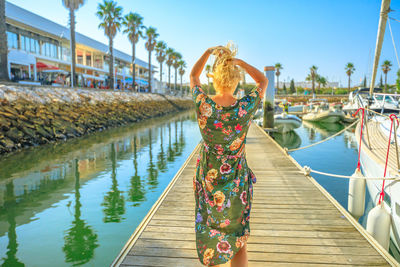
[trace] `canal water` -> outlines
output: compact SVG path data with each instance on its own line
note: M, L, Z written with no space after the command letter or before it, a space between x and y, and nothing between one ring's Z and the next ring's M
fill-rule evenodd
M147 120L146 122L109 130L58 144L51 144L18 152L0 159L0 260L2 266L87 266L109 266L131 235L200 140L200 136L193 110L176 115Z
M8 266L90 266L108 266L113 260L199 141L201 137L193 110L106 131L75 139L59 144L51 144L22 151L0 158L0 264ZM350 130L324 143L304 150L295 151L290 154L303 166L307 165L317 170L347 175L353 174L357 161L357 143L354 139L354 133ZM295 131L284 135L275 133L274 137L281 146L291 149L305 146L323 139L343 129L343 124L311 124L306 122ZM348 180L312 174L314 178L347 209ZM367 196L367 210L373 206L369 196ZM365 226L366 219L364 215L359 221Z

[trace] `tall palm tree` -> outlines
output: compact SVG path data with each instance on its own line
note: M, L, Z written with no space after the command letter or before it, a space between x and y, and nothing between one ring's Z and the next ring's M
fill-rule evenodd
M386 94L387 90L387 74L391 69L392 65L391 61L387 60L385 60L381 66L382 68L382 70L385 75L385 84L384 91Z
M174 90L176 90L177 82L177 70L179 66L179 62L182 58L182 56L179 52L175 52L173 55L173 66L175 70L175 77Z
M99 24L99 28L103 28L105 34L109 39L109 82L110 89L114 89L114 63L113 44L113 40L121 27L122 15L122 7L116 5L118 4L112 0L108 1L104 0L103 4L99 4L96 14L100 19L101 23Z
M165 62L166 56L166 47L167 49L166 43L162 41L158 41L155 48L156 52L156 58L160 65L160 83L162 87L162 67L164 60Z
M152 91L151 82L152 69L151 68L151 54L155 47L156 43L156 39L159 35L156 31L156 29L152 27L148 27L147 29L146 27L146 33L145 33L147 41L146 40L145 46L149 53L148 68L149 73L148 77L149 91L150 93Z
M168 88L171 89L170 82L170 70L173 63L173 54L175 53L174 49L170 48L169 47L166 51L166 54L167 58L166 63L168 67Z
M209 75L212 69L211 65L207 64L205 67L206 75L207 73L206 77L207 75L208 88L207 92L209 95L210 91L210 80Z
M180 88L182 96L185 94L183 94L182 79L183 74L184 76L186 66L186 62L183 60L179 60L178 64L179 66L180 83Z
M136 77L136 66L135 62L136 52L136 45L139 40L140 37L143 37L143 34L142 29L144 28L143 21L143 17L142 17L137 13L133 13L131 12L126 15L125 16L122 23L125 27L124 31L122 32L128 34L129 41L131 42L132 46L132 79L133 77L132 84L132 88L135 89Z
M283 69L282 64L280 63L276 63L275 66L275 70L276 70L275 74L277 78L277 92L279 92L279 77L281 73L280 70Z
M70 29L71 51L71 61L72 65L71 72L71 87L74 87L76 74L76 51L75 30L75 11L79 9L85 2L85 0L62 0L62 2L65 8L69 10L70 24Z
M6 26L5 5L5 0L0 0L0 80L7 81L9 80L8 69L8 47L7 43Z
M350 62L348 63L347 63L345 67L346 73L348 76L348 91L350 94L350 87L351 79L351 75L354 73L355 69L354 64Z
M312 82L312 89L313 95L315 98L315 82L317 74L317 69L319 68L314 65L313 64L310 68L310 71L309 78Z

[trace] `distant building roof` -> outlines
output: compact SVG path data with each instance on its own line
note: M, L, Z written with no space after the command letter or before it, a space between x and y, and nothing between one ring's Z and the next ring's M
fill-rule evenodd
M56 36L58 36L70 40L70 32L69 28L56 23L43 17L33 13L29 11L6 1L6 16L7 18L24 24ZM76 33L76 43L82 44L88 46L105 53L108 51L108 46L102 43L77 32ZM132 57L124 52L114 49L114 56L119 59L128 62L132 62ZM146 68L148 67L148 63L140 59L136 58L135 63L142 67ZM153 64L152 66L153 70L155 67Z

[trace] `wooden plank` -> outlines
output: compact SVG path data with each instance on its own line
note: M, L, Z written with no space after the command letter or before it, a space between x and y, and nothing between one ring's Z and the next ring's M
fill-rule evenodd
M368 255L346 254L338 253L340 254L320 254L315 252L311 253L302 253L274 252L274 253L262 251L254 251L248 250L248 257L258 261L263 260L267 260L273 262L278 262L284 258L286 262L301 263L335 264L347 265L351 265L355 263L365 265L375 265L384 264L385 262L383 258L377 255ZM138 246L128 255L136 256L157 257L161 258L174 257L191 259L198 258L193 256L197 253L195 249L158 248L152 247L151 249L142 246Z
M280 150L275 143L256 127L252 126L249 131L246 146L246 152L249 165L257 177L250 220L251 231L248 246L249 266L390 266L392 259L379 250L371 241L365 239L365 233L361 233L344 211L339 208L313 180L305 177L293 161ZM179 176L161 201L154 212L147 220L142 230L123 257L117 257L112 266L202 266L198 259L196 249L194 227L194 195L192 182L195 170L197 153L190 158L184 169L180 170Z

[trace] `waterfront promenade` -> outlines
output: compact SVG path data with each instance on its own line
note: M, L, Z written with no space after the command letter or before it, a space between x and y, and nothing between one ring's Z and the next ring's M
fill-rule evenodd
M257 176L254 192L254 201L251 217L251 234L248 245L249 266L399 266L397 262L353 219L349 213L312 178L304 175L300 172L300 167L291 157L286 155L282 148L258 126L253 124L250 128L247 138L246 151L249 165ZM192 181L199 146L197 146L156 203L129 239L111 266L202 266L197 258L194 228L194 199Z

